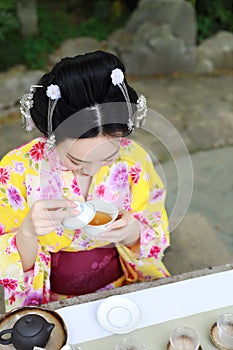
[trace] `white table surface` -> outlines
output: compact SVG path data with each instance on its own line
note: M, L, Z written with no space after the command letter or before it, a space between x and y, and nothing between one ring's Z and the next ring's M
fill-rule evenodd
M139 329L159 324L168 321L178 319L208 311L223 308L229 306L233 306L233 270L213 274L151 288L125 294L123 296L132 300L140 307L142 315L141 321L136 328ZM96 315L97 308L105 299L95 301L63 308L55 310L63 317L68 329L68 343L75 344L86 342L92 340L104 338L113 335L99 325Z

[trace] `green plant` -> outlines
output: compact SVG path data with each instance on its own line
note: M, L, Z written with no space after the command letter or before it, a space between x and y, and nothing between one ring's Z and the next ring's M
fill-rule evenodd
M108 1L110 0L98 0L95 2L88 0L69 0L66 2L62 1L58 2L54 0L47 1L43 0L38 1L38 11L39 33L38 35L25 38L20 37L19 25L14 8L16 0L4 0L8 12L12 17L12 25L5 20L4 21L2 33L8 33L2 36L2 44L0 47L0 65L2 70L16 64L24 64L30 69L42 69L46 67L48 54L53 53L66 38L73 38L81 36L91 36L101 40L106 39L109 34L115 29L124 25L128 17L129 13L122 5L120 0ZM86 5L83 7L84 1Z
M18 29L19 27L19 22L15 15L15 0L2 0L0 3L0 42L3 42L7 37L9 33Z
M204 0L206 1L200 0L187 0L194 6L196 13L197 21L198 39L198 43L202 42L203 40L221 30L233 31L233 19L232 4L232 0Z

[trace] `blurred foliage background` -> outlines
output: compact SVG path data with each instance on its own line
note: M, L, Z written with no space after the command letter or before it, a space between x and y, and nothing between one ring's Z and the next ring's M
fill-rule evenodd
M105 40L112 31L123 26L140 0L37 0L0 0L0 70L3 71L17 64L24 64L30 69L44 68L47 63L47 55L55 50L66 38L73 38L81 36L91 36L101 40ZM196 9L197 22L197 43L201 43L206 38L220 30L224 30L233 31L233 19L232 14L233 0L185 0L190 2ZM26 22L28 17L33 9L35 19L34 24L35 28L30 28L30 33L21 29ZM29 3L31 10L22 15L21 11L26 9Z

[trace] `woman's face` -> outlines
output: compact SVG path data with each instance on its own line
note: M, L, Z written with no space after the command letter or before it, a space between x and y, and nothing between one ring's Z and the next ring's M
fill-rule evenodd
M72 139L67 139L58 144L56 147L59 157L63 165L68 169L82 176L92 176L96 174L102 166L107 165L111 165L116 158L119 151L120 144L121 138L113 138L108 136L98 135L97 137L74 140Z

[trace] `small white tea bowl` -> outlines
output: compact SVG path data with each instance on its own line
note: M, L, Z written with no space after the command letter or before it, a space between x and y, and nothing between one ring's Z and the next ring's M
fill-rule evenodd
M113 204L112 203L101 200L94 200L89 203L93 205L95 209L95 213L98 212L102 212L110 215L111 216L111 220L110 220L105 224L99 225L95 225L87 224L84 228L85 232L90 235L95 236L96 236L102 232L108 230L107 226L111 223L117 218L118 214L118 208Z
M75 201L77 205L76 209L80 211L79 215L74 216L65 218L62 224L65 228L69 229L73 229L84 228L85 232L90 235L96 236L102 232L108 230L107 225L114 221L118 215L118 208L112 203L98 199L93 201L81 202ZM100 225L90 225L89 223L95 217L96 212L102 212L110 215L111 219L106 224Z

